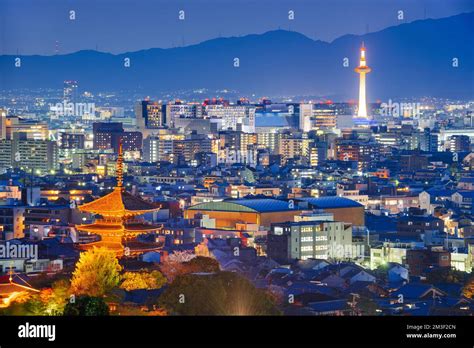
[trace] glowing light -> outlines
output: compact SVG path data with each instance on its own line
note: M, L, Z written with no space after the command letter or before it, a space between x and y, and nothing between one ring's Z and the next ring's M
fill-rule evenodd
M365 51L366 51L363 44L360 51L360 65L354 70L360 75L359 88L359 98L358 111L357 118L368 118L367 112L366 91L366 83L365 85L366 78L366 74L372 70L366 65Z

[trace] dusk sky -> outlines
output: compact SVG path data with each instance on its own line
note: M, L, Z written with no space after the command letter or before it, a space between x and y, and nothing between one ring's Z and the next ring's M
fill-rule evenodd
M85 49L97 49L105 52L118 53L156 47L165 48L193 44L221 36L236 36L264 32L280 28L298 31L313 39L329 41L346 34L364 34L368 29L370 33L390 26L425 18L440 18L474 10L474 1L470 0L330 0L123 0L0 0L0 54L31 54L50 55L55 53L56 40L59 42L59 53L63 54ZM400 22L397 18L397 10L404 10L405 20ZM178 10L184 10L186 18L183 22L178 19ZM288 20L288 10L296 12L294 21ZM76 11L76 18L73 22L69 18L69 10Z

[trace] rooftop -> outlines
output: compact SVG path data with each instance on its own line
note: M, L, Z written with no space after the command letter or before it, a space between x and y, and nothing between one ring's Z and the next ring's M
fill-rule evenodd
M187 209L192 210L205 210L220 211L243 212L251 212L256 213L285 211L298 210L297 208L292 208L288 202L280 200L272 199L242 199L238 200L233 200L217 202L212 202L202 203L192 206Z
M315 208L323 209L338 208L362 207L363 205L353 200L344 197L332 196L327 197L311 198L301 198L302 201L306 201Z
M112 192L89 203L84 204L78 207L81 211L106 216L117 216L138 215L153 211L160 210L157 206L131 194L123 190L119 187L116 187Z

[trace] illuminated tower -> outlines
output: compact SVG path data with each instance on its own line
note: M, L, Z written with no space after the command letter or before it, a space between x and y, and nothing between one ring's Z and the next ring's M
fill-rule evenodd
M123 147L120 141L116 172L117 178L117 184L112 192L89 203L86 203L78 207L81 212L88 213L97 216L93 223L76 225L76 229L80 231L100 235L101 241L85 244L81 244L79 248L86 250L95 246L104 246L114 251L120 256L124 255L125 248L127 248L131 255L158 249L162 246L158 243L146 243L140 242L135 238L141 234L157 233L161 230L161 226L147 223L136 218L141 215L158 211L160 207L131 194L126 191L123 184Z
M355 68L355 72L356 72L360 75L359 92L359 100L357 118L360 119L368 119L367 109L366 94L366 74L370 72L371 68L368 67L366 63L366 59L365 55L366 51L363 42L360 51L360 61L359 66Z

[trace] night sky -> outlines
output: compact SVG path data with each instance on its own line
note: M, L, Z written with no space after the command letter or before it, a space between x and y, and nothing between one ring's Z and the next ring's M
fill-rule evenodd
M362 34L380 30L387 27L424 18L440 18L474 10L474 1L470 0L275 0L0 0L0 54L31 54L50 55L55 53L56 41L59 41L59 53L63 54L85 49L97 49L105 52L118 53L156 47L166 48L193 44L221 36L237 36L254 33L261 33L279 28L298 31L314 39L329 41L346 34ZM400 22L397 18L397 10L404 10L405 20ZM186 19L181 22L178 18L178 10L184 10ZM69 20L69 10L76 11L76 21ZM288 20L288 10L292 10L296 13L293 21Z

